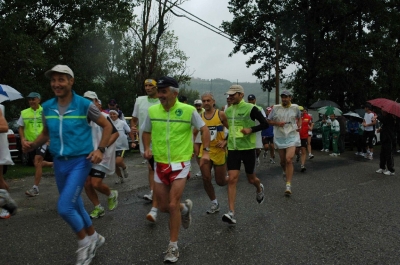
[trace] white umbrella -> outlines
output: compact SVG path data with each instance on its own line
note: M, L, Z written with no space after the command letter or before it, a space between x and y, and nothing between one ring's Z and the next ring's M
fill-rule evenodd
M18 99L23 98L22 94L13 88L7 85L1 84L0 85L0 103L6 101L10 101Z
M353 112L349 112L342 115L346 117L351 117L356 118L362 120L364 119L357 113Z

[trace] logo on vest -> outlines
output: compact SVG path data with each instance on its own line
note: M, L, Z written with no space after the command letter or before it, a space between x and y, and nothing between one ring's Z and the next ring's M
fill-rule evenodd
M183 114L183 113L182 109L178 109L175 111L175 115L179 117Z

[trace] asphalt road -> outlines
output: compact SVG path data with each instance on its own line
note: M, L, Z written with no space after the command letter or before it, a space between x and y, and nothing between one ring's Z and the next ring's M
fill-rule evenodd
M188 230L181 229L178 245L180 252L179 264L392 264L399 264L400 229L399 196L400 183L399 175L387 176L375 173L379 166L379 151L375 153L375 159L371 161L355 156L353 152L347 151L339 157L330 157L325 153L314 151L315 158L306 162L307 171L300 174L300 163L295 163L295 173L292 185L293 196L289 198L283 196L284 185L279 164L271 165L264 159L256 172L264 185L266 197L264 203L260 205L256 202L255 188L248 183L242 169L238 188L236 206L237 226L229 226L221 220L222 215L228 211L226 187L215 187L222 211L213 215L205 214L210 202L203 188L201 178L191 177L186 186L183 199L190 198L194 203L192 225ZM58 195L53 177L49 175L42 180L39 197L29 198L24 195L24 191L32 186L33 177L9 182L11 193L20 205L18 214L7 220L0 220L1 258L0 264L75 264L77 246L75 237L71 230L57 214L56 205ZM144 218L151 206L140 197L148 191L146 165L141 164L142 160L136 153L127 158L130 175L125 184L114 184L115 177L105 179L110 186L119 190L119 207L112 212L107 211L105 216L93 221L97 231L106 238L106 243L98 252L92 264L161 264L169 241L168 224L168 215L160 213L156 224L150 223ZM83 195L88 211L93 209L85 195ZM106 197L101 196L102 203L106 206ZM199 168L194 164L192 176ZM397 155L395 165L400 162Z

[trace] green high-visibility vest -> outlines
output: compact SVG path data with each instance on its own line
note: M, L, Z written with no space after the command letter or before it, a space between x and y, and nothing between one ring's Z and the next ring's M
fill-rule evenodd
M232 104L225 112L228 122L229 127L228 146L228 150L247 150L254 149L256 144L256 134L252 133L248 135L244 135L244 134L240 132L243 128L250 128L254 126L255 122L250 118L250 114L252 109L255 105L246 102L243 100L238 104Z
M22 111L21 112L21 116L23 120L24 124L24 135L26 140L30 141L34 141L42 131L43 129L42 116L42 112L43 108L39 104L39 108L36 111L31 108L28 108Z
M152 146L152 151L155 161L166 164L183 162L186 161L190 161L193 153L192 131L191 126L192 113L197 110L192 106L176 101L173 107L172 106L167 113L161 104L154 105L149 108L149 116L152 126L151 136Z

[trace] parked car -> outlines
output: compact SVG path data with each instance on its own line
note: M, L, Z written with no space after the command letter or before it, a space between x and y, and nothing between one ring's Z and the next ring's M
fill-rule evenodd
M9 128L7 135L9 146L10 153L13 160L18 159L20 159L21 150L20 141L18 143L16 134L10 129ZM19 134L18 137L19 139Z

